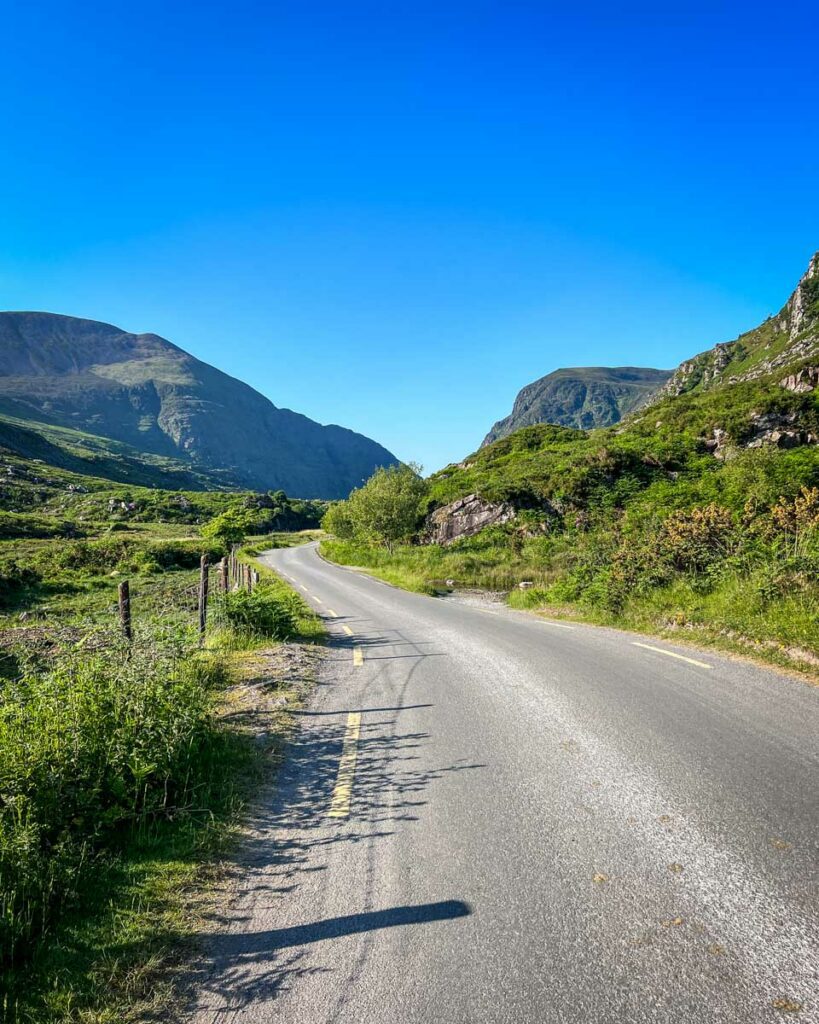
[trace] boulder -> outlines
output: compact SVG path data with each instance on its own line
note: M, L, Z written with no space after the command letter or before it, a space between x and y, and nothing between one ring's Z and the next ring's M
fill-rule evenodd
M495 503L487 501L474 494L470 494L432 512L427 519L426 541L430 543L446 545L462 537L473 536L486 527L507 522L515 517L515 512L511 505L505 502Z
M819 366L808 366L803 368L796 373L789 375L779 382L781 387L789 391L796 393L804 393L812 391L819 387Z

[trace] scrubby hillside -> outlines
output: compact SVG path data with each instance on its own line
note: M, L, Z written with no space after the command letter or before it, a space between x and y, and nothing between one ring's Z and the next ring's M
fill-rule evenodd
M395 457L370 439L338 426L323 426L299 414L276 406L249 386L200 361L156 334L132 334L105 323L40 312L0 312L0 411L38 431L45 425L68 428L126 445L151 457L147 463L166 458L209 485L280 489L305 497L342 497L380 466L394 464Z
M633 367L583 367L559 369L528 385L519 392L510 415L496 423L484 439L483 445L487 445L523 427L543 423L587 429L612 425L645 403L669 379L670 371Z
M328 545L328 553L343 561L369 566L413 587L474 586L511 591L515 602L653 630L687 630L693 636L819 664L819 305L816 292L817 258L779 316L727 348L727 362L716 371L716 350L682 365L663 394L616 426L589 431L543 424L522 428L431 476L414 543L389 556L355 537ZM524 579L534 585L523 593L514 588Z
M798 369L803 361L815 360L819 354L819 251L812 258L804 275L780 312L752 330L739 335L735 341L722 343L682 363L656 397L708 390L717 386L785 374Z

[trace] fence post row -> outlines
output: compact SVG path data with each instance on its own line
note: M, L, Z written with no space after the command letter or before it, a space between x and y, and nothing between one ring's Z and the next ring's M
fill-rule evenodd
M239 561L236 555L234 546L229 555L221 559L217 566L220 589L226 593L231 589L231 580L238 588L246 588L248 592L252 592L253 586L259 582L259 573L248 565ZM206 632L209 585L209 559L207 554L203 554L200 559L200 574L198 592L198 631L201 645ZM118 607L121 630L125 640L132 641L132 619L129 580L122 580L118 586Z
M199 631L200 645L203 640L206 628L208 591L208 558L207 554L202 554L200 561L200 571L199 594L198 608L199 614Z
M130 643L132 639L131 612L130 601L129 582L126 580L119 583L118 592L120 622L123 635Z

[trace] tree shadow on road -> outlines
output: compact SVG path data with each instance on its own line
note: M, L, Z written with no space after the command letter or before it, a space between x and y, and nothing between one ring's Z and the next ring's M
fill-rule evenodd
M394 671L388 690L391 700L385 701L383 680L373 707L367 707L366 686L355 705L337 710L304 710L299 716L303 725L290 742L276 781L254 808L246 833L229 866L229 899L211 914L209 932L201 937L205 951L189 977L192 991L200 991L198 1022L215 1019L220 1011L267 1004L299 977L331 971L332 953L320 961L310 950L330 941L401 926L416 926L468 916L470 908L457 898L378 910L373 894L378 844L395 841L401 829L415 827L427 802L429 788L450 773L476 770L486 766L463 759L437 766L421 753L431 734L401 725L404 712L431 709L433 704L406 702L417 667L429 654L398 632L388 636L346 637L331 644L319 688L336 688L349 670L350 646L365 646L365 653L383 647L387 661L394 657L417 659L398 671L380 665L374 672ZM343 849L355 856L360 872L353 903L361 912L310 921L299 920L300 908L324 904L315 894L329 886ZM362 715L350 818L333 820L327 816L337 778L347 715L354 710ZM371 947L367 939L352 959L354 972L360 971ZM310 891L309 899L298 896L305 885ZM396 656L391 649L400 647L407 650ZM259 927L269 920L275 927Z

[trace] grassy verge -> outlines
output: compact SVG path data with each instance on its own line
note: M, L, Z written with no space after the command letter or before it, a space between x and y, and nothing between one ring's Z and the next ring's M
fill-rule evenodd
M207 883L215 857L231 842L246 801L270 758L236 716L236 693L247 673L257 671L260 658L279 640L315 642L321 635L320 620L277 576L267 574L237 618L230 604L244 601L244 594L214 598L213 614L219 626L203 652L196 649L190 590L197 573L187 568L145 566L144 562L127 567L132 578L137 630L131 646L110 638L115 577L110 577L111 548L90 541L72 555L74 570L67 574L56 548L35 552L41 571L11 595L15 604L5 614L6 635L22 633L22 645L7 646L6 682L0 688L0 1020L38 1024L53 1022L93 1024L142 1019L150 1012L166 1019L173 994L171 965L196 927L196 892ZM289 709L298 699L283 675L277 694L277 711L265 721L265 731L275 742L289 729ZM19 627L20 611L38 610L33 626ZM44 641L32 645L31 629Z
M619 583L615 601L609 588L613 561L595 550L594 556L582 546L595 541L576 537L523 537L492 529L450 546L412 545L398 547L390 554L386 549L330 539L322 542L321 551L331 561L361 568L392 584L413 591L432 594L447 591L446 579L453 580L455 588L472 588L504 593L510 606L590 623L618 627L752 656L815 676L819 667L819 587L792 551L775 552L761 547L755 557L717 559L702 570L671 573L666 581L657 583L642 569L627 587ZM516 584L526 579L535 586L521 591Z

